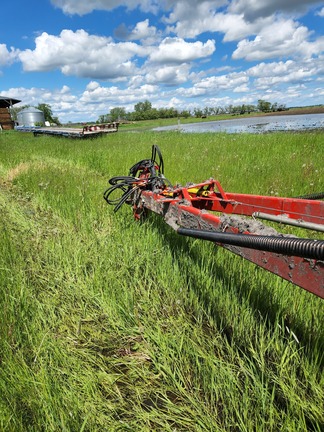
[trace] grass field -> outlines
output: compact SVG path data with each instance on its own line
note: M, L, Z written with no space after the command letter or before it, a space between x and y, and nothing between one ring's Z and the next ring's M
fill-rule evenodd
M165 175L174 183L200 182L214 176L227 191L291 196L324 191L324 161L323 133L279 133L263 135L152 133L119 133L91 140L75 140L46 136L40 137L11 131L0 133L0 431L9 431L318 431L324 430L324 329L323 322L324 302L313 295L210 244L179 237L154 215L142 225L133 221L130 207L125 207L115 214L102 198L109 178L116 175L127 175L129 167L139 160L150 157L152 144L160 145L165 161Z

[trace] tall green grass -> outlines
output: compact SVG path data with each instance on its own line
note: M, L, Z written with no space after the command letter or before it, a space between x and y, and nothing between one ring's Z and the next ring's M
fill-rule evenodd
M144 225L133 222L130 208L123 208L116 214L105 204L102 195L111 176L125 174L136 161L150 156L152 143L159 145L164 155L167 177L174 183L199 182L211 177L217 178L228 191L292 196L324 190L323 137L322 133L251 135L152 133L120 133L88 141L3 132L0 139L0 430L9 431L265 431L322 430L324 426L323 404L324 398L323 364L324 358L323 302L314 296L210 244L179 237L154 214Z

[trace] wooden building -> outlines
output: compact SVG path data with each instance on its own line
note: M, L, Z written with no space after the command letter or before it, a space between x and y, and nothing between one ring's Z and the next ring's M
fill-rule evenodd
M14 127L14 122L11 117L10 108L13 105L20 102L20 100L8 97L0 96L0 125L3 130L7 130L15 128Z

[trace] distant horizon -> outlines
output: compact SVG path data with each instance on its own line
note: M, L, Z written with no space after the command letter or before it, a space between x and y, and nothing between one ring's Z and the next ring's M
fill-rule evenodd
M287 110L296 109L311 108L315 107L319 107L324 106L324 104L318 104L314 105L296 106L287 107ZM64 122L64 124L70 124L68 123L77 124L82 124L91 123L91 121L80 120L75 122L71 121ZM275 115L277 114L278 116L278 113L274 112L271 114ZM213 115L211 116L207 116L210 117L216 117L217 115ZM191 113L191 117L196 117L192 114L194 113ZM316 113L308 113L311 114L318 114ZM93 123L97 121L98 119L94 121L93 122ZM218 114L218 115L222 115L223 114Z
M2 5L2 17L14 17L16 25L9 19L3 19L0 41L0 62L1 96L9 96L20 100L23 105L49 104L61 122L80 122L86 115L93 122L101 115L108 114L112 108L121 107L130 113L136 103L149 99L154 108L173 107L178 110L231 105L257 104L258 99L284 104L288 107L302 107L322 105L324 101L324 36L323 32L324 2L315 0L297 0L289 2L261 0L137 0L77 0L31 0L27 2L13 0Z
M62 122L62 124L80 124L95 123L99 120L97 119L95 120L83 120L73 121L69 120L65 122ZM322 105L305 106L301 106L287 107L287 110L293 109L297 108L295 109L301 108L299 109L308 108L319 106L324 106L324 105L320 104ZM217 117L217 115L213 115L212 116L208 116L207 118L212 117ZM278 113L274 112L270 114L276 115L277 114L278 116ZM193 116L192 114L190 118L195 118L194 114ZM318 114L316 113L308 113L311 114ZM223 114L218 114L218 115L222 115ZM144 121L146 120L141 120Z

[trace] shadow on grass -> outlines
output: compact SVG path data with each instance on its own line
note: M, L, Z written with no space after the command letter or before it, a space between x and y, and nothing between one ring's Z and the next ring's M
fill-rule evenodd
M235 267L229 274L223 266L217 263L218 250L230 255L229 251L216 247L213 251L211 246L211 250L214 255L209 274L214 274L215 286L217 280L221 280L238 299L240 304L248 305L256 320L264 322L268 329L272 332L278 330L278 324L283 328L283 336L291 341L291 335L284 333L285 328L292 328L298 335L299 341L304 353L312 362L316 362L321 369L324 365L324 333L315 322L309 322L306 325L304 320L294 312L293 308L288 309L280 303L277 296L275 296L273 290L267 283L257 276L257 287L252 287L249 279L252 275L251 270L247 269L243 276L235 272ZM201 268L206 267L206 253L192 247L193 240L176 234L165 222L155 215L151 213L149 220L153 228L158 230L163 239L169 246L173 256L180 268L187 276L188 289L193 290L204 310L209 312L213 320L231 344L235 329L227 316L225 311L206 290L202 290L202 282L199 274L190 271L195 265ZM299 290L302 289L287 282L287 289ZM253 265L256 273L267 271ZM243 352L247 351L243 341L239 349ZM312 321L317 320L312 313ZM313 296L310 292L305 295ZM315 353L322 353L318 357ZM183 255L187 256L184 262ZM255 272L252 277L255 279Z

